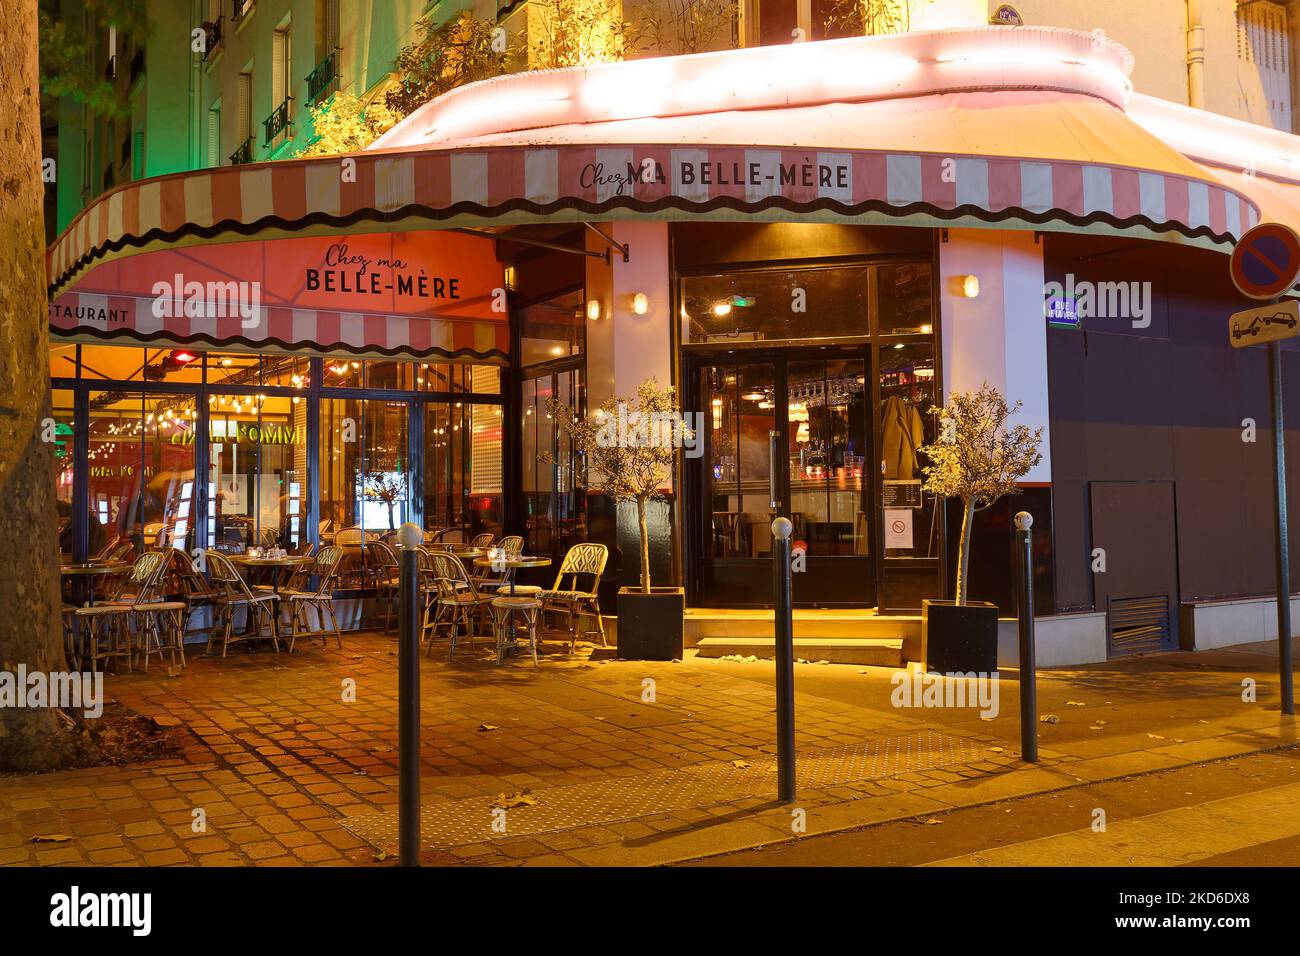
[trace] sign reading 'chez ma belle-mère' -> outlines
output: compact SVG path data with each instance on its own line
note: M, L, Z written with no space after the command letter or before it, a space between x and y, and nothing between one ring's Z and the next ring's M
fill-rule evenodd
M430 264L412 261L396 255L375 255L349 246L348 240L329 244L319 265L304 267L304 291L311 292L337 293L342 295L379 296L391 295L401 299L457 301L461 299L461 277L453 274L430 274Z

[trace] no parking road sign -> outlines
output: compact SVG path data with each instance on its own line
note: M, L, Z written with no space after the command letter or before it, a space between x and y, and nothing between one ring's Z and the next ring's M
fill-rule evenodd
M1300 277L1300 238L1294 230L1282 224L1269 222L1255 226L1244 235L1234 248L1230 264L1230 274L1236 288L1245 296L1260 300L1272 300L1291 289Z

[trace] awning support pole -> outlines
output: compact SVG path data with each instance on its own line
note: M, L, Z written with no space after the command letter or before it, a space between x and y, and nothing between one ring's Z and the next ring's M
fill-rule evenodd
M545 241L518 237L514 235L493 233L468 227L457 227L446 231L457 232L483 238L543 248L570 254L581 255L593 258L608 260L608 252L597 252Z
M590 222L585 222L586 227L594 232L608 243L613 248L618 250L622 255L622 259L625 264L629 261L629 246L625 243L619 243L597 225ZM608 250L605 255L608 262Z

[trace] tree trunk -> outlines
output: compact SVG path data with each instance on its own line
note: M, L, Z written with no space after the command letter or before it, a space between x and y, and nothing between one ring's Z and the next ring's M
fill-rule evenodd
M647 500L641 496L637 498L639 529L640 559L640 591L645 594L650 594L650 576L647 510Z
M37 0L12 0L0 22L0 114L0 254L0 344L0 476L0 669L12 672L23 663L31 673L67 670L62 647L52 444L44 440L54 428L45 421L49 416L48 337L43 240L40 117L37 63ZM35 770L60 766L72 760L77 740L53 708L0 707L0 770Z
M969 556L975 501L971 499L963 502L964 507L959 549L955 595L955 603L959 606L966 605L969 580Z

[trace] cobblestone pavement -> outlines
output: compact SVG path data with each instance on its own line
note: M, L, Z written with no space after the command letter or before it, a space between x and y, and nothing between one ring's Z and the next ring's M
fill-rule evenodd
M560 643L547 643L541 668L519 660L496 668L481 648L457 663L421 658L422 768L426 863L561 865L660 862L789 838L793 820L802 812L818 831L883 815L923 815L953 802L1063 786L1106 769L1085 770L1098 735L1078 727L1057 746L1044 736L1041 764L1029 769L1017 759L1015 701L1003 699L1000 719L984 722L973 712L902 710L890 706L890 670L840 665L798 667L797 745L802 761L798 807L774 804L772 665L692 660L679 663L596 661L567 657ZM108 696L176 731L183 756L150 763L0 778L0 865L348 865L389 862L397 798L396 644L389 636L353 633L342 649L306 642L292 655L240 650L222 661L191 647L189 671L173 678L159 673L108 676ZM1098 706L1175 709L1138 663L1127 670L1113 665L1040 679L1043 705L1085 694ZM1210 715L1234 698L1240 661L1209 670L1188 665L1164 686ZM1230 727L1186 714L1178 726L1201 725L1201 744L1217 731L1236 733L1238 752L1277 744L1277 708L1229 715ZM1150 733L1104 757L1132 759L1137 749L1148 751L1127 772L1178 762L1163 755L1172 743L1196 745L1194 727L1183 738Z

